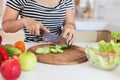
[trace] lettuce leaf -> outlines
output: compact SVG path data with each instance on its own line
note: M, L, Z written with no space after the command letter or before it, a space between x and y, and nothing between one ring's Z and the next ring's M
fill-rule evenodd
M114 52L114 49L112 43L111 45L111 41L110 43L106 43L106 42L102 40L103 41L98 42L98 47L99 51L103 53L106 52ZM112 42L113 42L113 41L112 40Z
M111 32L112 37L116 40L120 40L120 32Z

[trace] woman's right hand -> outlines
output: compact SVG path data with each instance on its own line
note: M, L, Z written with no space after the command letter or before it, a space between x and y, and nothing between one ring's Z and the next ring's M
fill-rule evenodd
M48 32L50 30L48 29L44 26L43 27L42 23L37 21L33 19L28 17L24 17L23 19L23 23L24 25L27 29L32 35L40 35L40 31L43 31Z

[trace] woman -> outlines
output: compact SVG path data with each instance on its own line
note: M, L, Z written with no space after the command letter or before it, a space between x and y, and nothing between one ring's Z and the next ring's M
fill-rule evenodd
M75 36L76 29L75 26L73 10L73 1L71 0L10 0L6 2L8 3L7 4L6 9L3 18L2 23L3 29L5 32L9 32L12 33L17 31L23 28L26 36L25 41L38 41L42 40L41 37L40 33L44 31L46 32L51 31L49 32L54 33L58 35L62 34L61 35L65 38L67 39L67 40L70 44L72 43ZM21 18L19 20L18 18L19 14Z

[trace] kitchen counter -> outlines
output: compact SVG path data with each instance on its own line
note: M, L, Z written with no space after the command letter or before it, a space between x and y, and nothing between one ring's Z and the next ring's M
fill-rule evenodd
M41 63L37 63L36 67L33 70L29 71L22 71L22 73L19 79L17 80L120 80L120 67L117 67L115 70L111 71L107 71L99 69L96 68L92 66L89 62L85 62L85 63L73 65L53 65ZM76 45L84 47L87 45L85 44L90 44L95 45L98 43L73 43ZM40 44L41 43L37 43L29 42L30 43L26 43L26 47L28 48L35 45ZM0 76L0 80L4 80L1 78L1 74Z

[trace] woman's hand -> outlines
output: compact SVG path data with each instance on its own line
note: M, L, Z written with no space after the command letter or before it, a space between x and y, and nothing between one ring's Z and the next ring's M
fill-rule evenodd
M73 43L76 33L76 29L74 24L66 24L63 28L62 32L62 36L67 39L68 44L71 45Z
M32 35L40 35L40 31L43 31L48 32L49 30L39 22L34 20L34 19L28 17L24 17L26 18L23 18L23 23L24 25L27 29Z

